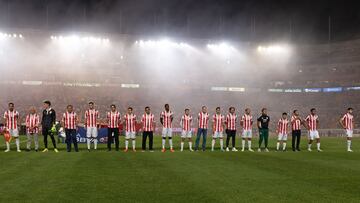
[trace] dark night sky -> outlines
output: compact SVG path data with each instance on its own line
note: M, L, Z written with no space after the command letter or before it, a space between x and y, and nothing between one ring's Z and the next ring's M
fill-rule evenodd
M71 31L105 32L142 35L166 35L182 37L232 39L247 41L288 40L299 42L328 42L328 20L331 15L331 29L332 41L339 41L360 37L360 0L350 0L237 0L102 0L0 0L0 27L44 29L64 31Z

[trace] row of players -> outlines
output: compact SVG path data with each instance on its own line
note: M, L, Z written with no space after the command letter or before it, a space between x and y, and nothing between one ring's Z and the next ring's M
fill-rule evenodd
M288 134L290 127L292 132L292 151L300 151L301 125L308 129L308 151L311 151L311 147L314 140L316 141L317 151L321 152L320 143L320 138L318 130L319 119L315 108L312 108L309 115L305 119L301 118L298 111L294 110L290 120L287 113L283 113L277 124L277 129L278 139L276 147L277 151L281 150L285 151ZM34 107L30 109L29 113L26 117L27 145L27 150L30 151L31 142L33 137L35 144L35 149L37 152L39 148L38 139L39 129L41 124L45 148L43 152L48 152L47 136L50 136L54 147L54 151L58 153L54 136L55 132L56 115L55 110L51 108L51 101L44 101L44 108L41 120ZM132 140L132 150L136 151L135 147L137 118L133 111L132 107L128 107L127 112L122 119L114 104L111 104L110 110L107 114L108 139L107 144L108 150L111 151L111 145L114 140L115 144L115 149L119 151L119 126L124 124L125 130L125 153L129 148L129 141ZM232 151L236 151L235 142L237 117L234 106L229 108L229 112L226 116L222 115L220 107L216 107L216 112L212 117L212 138L211 149L213 152L217 139L219 139L221 151L224 151L223 140L224 130L227 136L225 150L230 151L229 146L230 138L232 141ZM68 105L65 113L63 113L61 123L65 133L67 148L67 152L71 151L72 142L76 152L78 148L76 136L79 119L72 105ZM15 109L13 103L9 103L8 109L4 114L5 129L9 136L6 139L6 152L10 151L10 140L14 137L17 148L17 152L21 152L20 147L18 126L19 122L19 114ZM94 142L94 149L97 149L97 141L99 112L96 110L93 102L89 102L89 107L85 114L85 124L87 140L87 147L90 152L91 143ZM160 115L160 122L162 126L162 152L165 152L166 138L168 138L171 153L174 152L172 140L172 127L174 115L170 108L169 104L165 104L164 109ZM141 118L141 131L143 131L142 150L146 150L146 141L149 137L149 150L152 151L153 141L153 134L155 127L155 123L154 114L151 113L150 107L145 107L145 111ZM246 108L243 116L241 116L240 125L242 128L242 147L241 151L245 151L246 143L249 151L253 152L251 146L253 119L250 109ZM199 150L199 144L201 137L203 138L202 145L202 150L205 151L207 134L210 116L205 105L198 114L198 125L195 146L195 150ZM189 150L193 152L192 145L192 128L193 118L190 114L190 109L185 109L184 115L181 116L180 123L182 128L181 139L181 152L184 148L184 142L188 139ZM261 147L263 140L265 145L264 151L268 152L268 144L269 126L270 118L267 114L267 109L263 108L260 116L257 120L257 124L259 129L259 145L258 152L262 151ZM348 108L346 113L342 116L339 122L346 132L347 138L347 151L352 152L351 145L351 141L354 125L353 112L353 108Z

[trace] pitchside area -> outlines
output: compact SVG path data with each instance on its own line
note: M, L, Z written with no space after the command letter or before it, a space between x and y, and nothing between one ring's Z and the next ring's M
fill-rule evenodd
M80 145L82 150L78 153L65 153L65 146L61 145L58 155L52 151L45 153L26 152L18 153L14 151L15 145L10 153L0 152L0 202L77 202L81 201L102 202L194 202L198 201L205 202L352 202L360 202L360 139L356 138L353 143L354 154L345 151L345 142L343 138L322 138L323 153L314 151L310 153L304 150L306 146L303 138L302 152L274 152L273 147L269 153L247 152L209 152L181 152L177 149L175 153L161 153L159 149L161 141L159 136L155 138L156 149L154 153L130 152L107 152L104 145L100 145L99 151L89 153L84 145ZM175 146L179 146L179 137L175 137ZM275 146L275 140L271 140L271 146ZM123 136L121 142L123 147Z

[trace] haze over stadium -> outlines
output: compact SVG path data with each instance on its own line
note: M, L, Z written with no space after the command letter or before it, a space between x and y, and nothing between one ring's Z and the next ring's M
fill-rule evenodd
M337 117L342 112L342 108L357 103L352 92L348 92L346 88L356 88L358 82L356 69L358 49L354 25L359 22L338 23L347 21L341 15L346 8L331 9L337 1L319 1L315 4L298 3L300 8L293 8L293 3L284 3L281 7L292 9L278 15L279 8L272 8L273 3L247 2L211 3L211 1L203 1L196 3L189 1L177 9L178 1L157 1L153 4L146 1L31 1L25 2L1 1L1 64L3 68L1 78L3 84L12 86L11 90L2 87L2 106L9 101L15 101L23 111L28 107L24 99L15 98L26 93L35 94L27 88L40 90L36 97L25 96L33 103L39 99L51 99L63 108L69 102L75 104L76 111L84 111L85 100L104 101L104 108L111 102L121 101L123 111L129 104L140 110L147 102L143 100L139 101L138 96L152 99L154 107L159 110L164 102L170 102L180 113L188 104L195 110L198 104L209 104L212 110L224 98L235 98L222 105L234 105L243 108L247 106L259 109L264 105L277 115L284 110L290 111L294 102L298 102L296 108L306 111L312 105L324 110L319 113L327 119L324 128L335 128ZM305 93L327 87L334 88L342 87L342 93ZM310 7L314 9L306 17L295 14ZM107 101L103 100L105 92L111 85L117 94L106 95ZM41 89L49 85L56 89L46 94ZM192 98L191 102L182 101L179 97ZM351 32L341 31L342 27L351 28ZM20 94L13 94L15 87ZM328 14L317 15L327 10ZM312 30L316 30L315 34L308 34ZM344 102L336 102L337 97ZM76 100L74 94L80 96ZM277 104L285 103L282 107ZM307 19L314 19L310 23ZM308 90L304 88L316 88Z
M211 115L215 114L215 108L219 106L225 116L230 106L235 106L237 115L243 115L245 108L251 108L254 119L261 115L261 109L266 107L271 118L270 132L275 134L281 114L286 111L290 116L296 108L305 119L311 108L316 108L321 122L319 129L321 137L342 137L346 135L339 123L347 108L351 106L357 119L360 107L360 23L359 2L354 0L341 1L337 0L295 0L291 1L281 0L263 1L251 0L90 0L13 0L0 0L0 112L6 112L9 102L13 102L20 115L26 115L33 105L39 113L43 110L41 105L44 100L49 100L60 115L65 112L68 105L72 104L82 126L85 121L84 115L90 101L94 102L100 113L100 123L106 124L106 113L112 103L123 116L131 106L139 119L146 106L150 106L157 120L166 103L174 113L174 128L180 128L180 119L186 107L195 118L203 105L207 106ZM20 123L25 123L25 116L21 116ZM360 125L359 120L355 119L355 126ZM355 127L354 131L357 135L360 131ZM158 124L157 134L162 130ZM220 200L216 197L207 200ZM227 201L240 201L232 198Z

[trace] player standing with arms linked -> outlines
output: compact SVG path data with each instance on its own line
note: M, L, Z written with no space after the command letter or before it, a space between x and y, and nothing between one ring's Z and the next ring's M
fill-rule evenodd
M207 108L206 106L202 106L202 110L201 111L198 115L198 123L197 136L195 144L195 151L199 150L198 149L201 136L202 134L203 139L202 146L202 150L205 151L206 147L207 130L208 128L209 115L207 112Z
M227 139L226 140L226 150L227 152L230 151L229 149L229 145L230 137L232 140L232 151L236 152L239 151L235 148L236 132L236 128L237 116L235 113L235 107L231 107L229 108L229 112L227 115L225 120L226 128Z
M20 117L18 111L17 112L14 108L14 103L9 103L8 106L8 110L4 112L5 130L8 131L11 137L15 138L16 148L17 146L17 152L21 152L20 147L19 133L18 128ZM10 150L10 142L8 141L6 141L6 148L5 152L9 152Z
M352 109L351 107L347 109L347 113L344 114L339 121L340 125L342 126L345 131L347 138L347 151L349 152L353 152L351 148L351 141L353 134L354 124L353 107Z
M35 147L35 151L38 152L39 146L38 136L39 130L40 118L36 111L35 107L31 107L30 110L29 114L26 117L26 124L27 142L27 147L26 151L30 151L31 149L31 142L33 136Z
M269 127L270 118L267 114L267 110L268 109L264 108L261 110L261 114L260 116L257 120L257 123L259 131L259 145L258 152L261 152L261 146L263 141L264 141L265 147L265 152L269 152L268 147L269 128L268 125Z
M320 148L320 138L318 130L317 130L319 123L318 115L316 113L316 109L314 108L313 107L310 111L310 113L306 118L307 123L309 132L309 136L308 151L312 151L311 148L313 140L316 140L317 150L319 152L323 151Z
M107 113L108 128L107 145L108 151L111 151L111 144L113 140L114 138L115 140L115 147L116 151L119 151L119 125L121 121L120 113L116 110L116 106L113 104L110 106L111 110L111 111Z
M301 131L301 125L307 127L306 123L300 116L298 110L294 110L291 118L292 136L292 149L295 153L295 151L300 151L300 147Z
M254 152L253 151L251 147L252 131L253 119L252 121L251 110L248 108L245 109L245 113L242 117L240 124L243 128L242 139L242 152L245 151L245 146L247 140L248 145L248 149L250 152Z
M96 151L98 142L97 138L98 134L97 124L98 124L97 120L99 119L99 112L94 107L94 102L89 102L89 106L88 110L85 111L85 124L86 130L87 144L87 148L89 152L91 147L91 142L95 143L94 144L94 148Z
M153 152L153 132L155 128L154 114L151 113L150 107L146 106L148 107L145 107L145 112L142 117L141 121L142 123L143 132L142 145L142 150L145 151L146 149L146 141L148 136L149 138L149 148L150 152Z
M279 151L281 143L282 145L282 151L286 151L286 143L288 134L289 121L287 117L287 113L285 111L283 114L282 112L282 117L279 119L277 127L278 139L276 147L276 151Z
M127 112L128 113L124 115L124 119L123 123L125 124L125 147L124 152L127 152L128 150L129 141L131 138L132 142L132 146L133 152L136 152L136 116L137 115L133 114L133 109L132 107L128 107Z
M172 129L173 113L170 109L169 104L165 104L164 106L165 110L160 114L160 121L163 126L162 135L162 152L164 152L166 151L165 146L166 141L166 137L168 137L169 141L170 149L171 152L174 152L173 148L172 135Z
M78 149L77 136L76 138L77 133L77 129L78 117L76 113L76 112L73 111L73 107L72 105L68 105L67 107L67 111L63 114L63 117L62 124L65 130L66 137L67 151L67 152L71 152L71 143L73 143L75 149L75 153L76 152L80 151Z
M54 125L55 125L56 119L56 114L55 110L51 108L51 102L47 100L43 102L43 106L44 108L42 116L42 123L41 121L42 127L42 133L44 137L44 141L45 149L41 152L48 152L48 144L47 139L49 135L51 139L54 149L54 150L57 154L58 151L56 147L56 143L54 135L52 131L51 130Z
M225 119L223 115L222 116L220 107L216 107L216 114L213 115L213 123L212 121L213 127L213 136L211 148L211 151L214 151L214 147L216 142L216 139L219 138L220 146L220 150L223 151L224 151L223 146L223 132Z
M190 151L193 151L192 146L192 138L191 140L192 134L192 128L191 130L193 118L192 117L190 114L190 110L189 109L185 109L185 113L184 114L181 118L180 125L182 127L181 142L181 150L182 152L184 147L184 143L187 137L188 140L189 148Z

